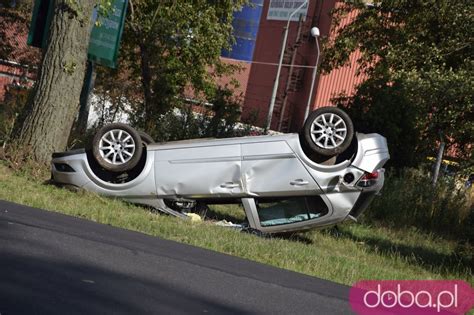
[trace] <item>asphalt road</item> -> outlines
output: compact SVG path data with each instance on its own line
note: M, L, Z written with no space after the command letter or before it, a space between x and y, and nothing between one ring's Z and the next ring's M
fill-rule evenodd
M327 281L230 256L138 233L59 214L0 201L0 314L101 314L122 313L133 314L152 313L157 314L204 313L223 314L228 313L251 314L346 314L351 312L347 301L350 288Z

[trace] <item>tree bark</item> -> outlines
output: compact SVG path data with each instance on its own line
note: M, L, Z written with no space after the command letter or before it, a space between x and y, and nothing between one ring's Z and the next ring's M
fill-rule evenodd
M74 120L77 114L81 90L86 67L87 53L91 27L91 16L95 1L91 0L75 1L77 8L71 8L68 4L72 1L60 0L54 0L54 11L49 31L47 46L44 50L42 63L33 94L27 106L26 118L15 136L17 144L24 147L29 147L33 158L40 162L49 162L52 152L65 150Z
M151 110L152 99L151 80L152 80L149 57L148 48L145 43L141 42L139 46L140 50L141 64L142 84L144 95L144 128L146 132L150 133L152 130L150 110Z
M90 110L91 104L92 92L94 87L96 76L95 70L95 65L89 61L86 68L86 72L80 96L80 100L79 111L76 123L75 124L75 129L71 136L78 136L83 135L87 131L87 127Z

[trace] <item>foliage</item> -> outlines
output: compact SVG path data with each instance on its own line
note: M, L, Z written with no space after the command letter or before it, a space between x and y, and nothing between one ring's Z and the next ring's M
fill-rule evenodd
M215 96L207 106L201 105L193 105L181 103L164 114L159 116L155 122L154 127L149 134L158 142L208 137L222 138L248 135L252 130L246 126L238 126L238 121L240 117L240 111L241 105L239 99L235 99L231 90L223 88L219 88L215 94Z
M7 88L4 100L0 105L0 144L5 144L9 139L15 123L18 117L22 111L27 101L30 90L24 87L19 87L11 85Z
M18 39L24 40L21 36L12 38L11 33L23 35L27 33L33 1L31 0L14 1L8 0L0 0L0 59L9 60L14 60L26 64L36 64L38 57L35 52L26 52L21 50ZM29 50L33 50L30 47Z
M431 180L426 171L414 169L405 169L399 172L388 172L381 196L374 199L364 217L365 222L380 222L398 228L416 227L419 229L446 237L452 237L468 241L474 245L474 235L471 230L474 217L474 207L471 198L472 190L466 190L464 186L465 178L458 178L451 176L445 176L441 178L434 190L432 186Z
M202 92L207 97L212 97L215 91L214 78L232 71L235 67L223 64L219 57L222 49L230 45L232 26L232 15L234 11L239 9L247 0L232 0L218 1L208 0L186 1L182 0L174 1L130 1L130 8L125 27L123 42L123 56L128 62L133 77L140 78L143 91L143 102L136 107L137 116L143 116L140 125L150 133L153 128L153 122L161 115L165 113L179 102L176 97L182 95L187 87L197 95Z
M160 115L156 121L156 126L150 134L156 142L161 142L188 139L203 137L202 127L204 124L204 116L195 114L190 106L181 104L162 115Z
M241 112L241 98L234 96L233 90L226 85L225 87L217 87L213 97L207 102L190 101L181 97L176 97L172 107L163 114L156 116L147 132L158 142L207 137L213 137L220 138L260 134L259 130L248 125L243 125L239 123ZM133 81L127 80L127 73L121 70L103 69L98 69L96 86L94 92L95 96L92 103L92 107L97 116L97 120L87 134L77 138L74 146L83 144L97 129L106 124L119 121L129 123L139 130L143 130L143 115L139 115L134 109L134 105L141 102L141 95L137 93L136 88ZM115 80L108 80L112 75Z
M352 97L346 97L342 96L337 99L338 105L346 108L349 115L354 122L355 128L358 132L369 133L375 132L384 135L388 140L390 155L389 165L397 167L410 166L415 166L425 158L413 149L420 144L421 133L417 128L417 118L419 114L418 108L413 106L410 101L406 96L404 87L397 83L389 86L382 80L378 80L370 78L359 86L357 94Z
M421 1L391 0L387 1L375 0L373 5L368 6L362 1L347 0L335 10L336 21L340 22L349 11L358 10L358 14L349 24L338 28L338 34L335 40L329 41L326 46L324 67L326 71L340 66L347 62L350 53L358 49L362 53L358 62L360 69L369 79L359 87L357 94L351 98L344 98L336 101L352 109L351 114L355 115L355 123L364 127L373 123L381 132L388 135L388 140L398 154L395 165L416 165L416 157L432 152L440 138L447 142L448 148L455 146L459 155L467 158L471 153L474 136L474 118L474 61L472 57L472 46L474 35L474 2L467 0L433 0ZM413 154L407 153L407 144L414 150Z
M96 97L93 101L92 107L94 111L98 115L96 125L101 126L110 123L120 121L119 117L129 115L131 114L133 104L138 104L141 100L140 95L138 92L139 88L135 82L129 78L129 74L123 70L123 68L114 69L102 67L96 67L96 82L94 90L94 94Z
M233 92L231 89L223 88L218 88L213 99L211 99L212 104L211 111L211 115L206 115L206 117L212 116L206 126L205 136L210 137L224 138L228 137L237 136L236 129L237 122L240 120L241 110L241 100L233 98Z

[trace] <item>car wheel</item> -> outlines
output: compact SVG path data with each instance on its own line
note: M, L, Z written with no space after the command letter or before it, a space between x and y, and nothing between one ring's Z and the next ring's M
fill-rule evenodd
M120 123L113 123L103 127L97 132L92 141L92 149L93 157L101 167L108 171L117 172L122 172L131 170L137 165L140 160L143 150L142 140L138 132L133 128L127 125Z
M342 110L336 107L321 107L310 114L305 122L302 133L303 133L304 143L309 149L318 154L324 156L334 156L343 152L348 148L354 135L354 130L352 122L349 116Z
M140 137L143 144L147 146L148 145L156 142L154 140L151 136L144 132L139 130L138 133Z

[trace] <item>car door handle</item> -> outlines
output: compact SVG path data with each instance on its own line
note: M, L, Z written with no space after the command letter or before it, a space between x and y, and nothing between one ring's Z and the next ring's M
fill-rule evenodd
M290 182L291 185L300 186L308 185L309 183L309 182L302 179L296 179Z
M221 188L226 188L230 189L240 187L240 184L238 184L231 182L227 182L220 185Z

